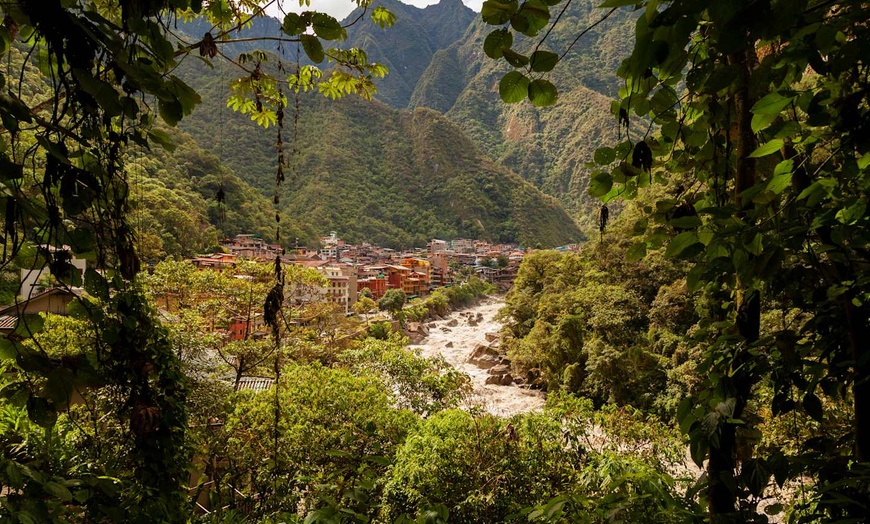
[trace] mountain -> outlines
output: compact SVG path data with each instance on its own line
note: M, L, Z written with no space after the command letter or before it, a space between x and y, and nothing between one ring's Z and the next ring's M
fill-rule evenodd
M383 29L364 19L348 28L348 41L343 45L365 49L370 60L381 62L390 69L388 79L378 83L378 99L395 108L406 107L421 77L429 66L434 55L439 51L446 48L461 38L477 14L457 0L442 0L438 3L421 9L395 0L380 0L375 4L387 8L396 15L396 22L392 27ZM343 23L347 24L360 16L362 11L356 10Z
M490 60L481 48L486 35L495 28L487 25L459 0L445 0L422 9L393 0L382 0L374 5L383 5L396 13L397 21L393 27L384 30L364 18L349 26L346 47L358 46L367 50L370 59L383 62L390 68L390 75L378 82L377 99L397 109L427 107L443 113L477 144L490 159L518 174L546 193L558 198L574 217L587 224L593 222L598 204L585 193L591 171L586 167L597 147L618 143L619 129L609 107L619 86L615 73L622 58L630 52L636 16L620 9L601 22L607 12L591 0L576 0L570 3L542 47L566 56L548 77L561 90L557 105L547 108L536 108L527 102L511 105L502 104L497 91L498 80L511 68L503 61ZM244 30L244 36L273 35L280 31L278 21L267 18ZM517 36L515 49L528 53L538 40ZM349 24L359 17L358 10L342 23ZM235 51L248 50L252 44L247 41L244 48L226 47ZM285 57L296 54L284 46ZM579 32L591 27L575 42ZM196 26L196 33L209 28Z
M442 112L478 143L493 160L513 170L549 194L558 197L567 208L579 216L588 216L595 205L585 194L590 172L585 166L598 146L617 143L618 125L609 108L618 88L615 72L622 57L628 54L632 41L634 17L619 10L582 36L550 75L550 80L558 86L560 93L557 104L547 108L535 108L528 102L512 105L502 103L498 94L498 80L511 68L503 61L490 60L482 51L483 40L494 28L477 19L468 28L462 38L436 53L417 85L408 105L414 107L430 107ZM544 47L560 54L566 50L579 32L601 19L606 12L589 0L574 0L549 36ZM514 46L519 52L528 52L537 41L526 38Z
M315 93L299 94L299 111L297 115L293 95L285 119L283 136L287 165L279 199L282 212L288 217L289 226L325 232L335 230L349 242L368 241L392 247L422 245L433 237L470 237L502 242L518 242L528 245L555 246L579 240L583 235L559 203L514 173L489 159L456 125L439 113L422 107L412 112L393 109L381 102L367 102L352 96L332 102ZM224 108L230 68L210 68L197 61L188 60L176 72L202 94L203 104L181 122L181 128L218 157L219 163L268 196L274 192L277 161L275 147L277 136L274 130L259 129L248 117Z

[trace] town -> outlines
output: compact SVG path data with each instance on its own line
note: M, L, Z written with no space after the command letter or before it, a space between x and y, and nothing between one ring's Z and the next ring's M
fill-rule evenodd
M256 234L243 234L221 241L223 252L199 256L192 259L193 264L200 269L220 269L230 267L242 259L273 263L278 256L283 264L293 264L317 270L329 281L323 299L344 309L349 314L363 290L368 289L367 295L377 301L391 289L401 289L409 299L426 297L432 290L450 285L474 275L504 291L510 288L525 253L524 249L515 244L492 244L486 241L465 239L447 240L433 239L427 247L400 251L364 243L357 245L346 243L332 231L329 236L321 237L319 249L297 247L288 252L279 245L269 243ZM577 250L577 245L556 248L562 250Z

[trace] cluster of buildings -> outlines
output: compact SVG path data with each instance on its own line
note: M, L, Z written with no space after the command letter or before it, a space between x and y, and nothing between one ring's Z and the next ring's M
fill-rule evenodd
M464 267L464 275L472 271L490 282L512 282L525 251L511 244L491 244L487 242L464 239L452 240L432 240L427 247L400 251L364 243L357 245L346 243L333 232L328 236L320 238L320 249L300 248L287 252L277 245L269 244L257 235L243 234L220 242L224 252L196 257L191 260L200 269L219 269L232 266L240 258L273 262L277 256L286 264L294 264L314 269L322 273L329 283L322 293L325 301L337 304L349 312L365 288L375 301L391 289L401 289L409 297L424 297L436 288L450 285Z
M201 270L232 268L239 259L257 260L273 264L277 256L284 264L294 264L316 270L324 276L329 285L316 291L320 295L291 298L299 303L314 300L321 300L338 305L349 314L362 292L378 301L389 289L400 289L410 298L427 296L434 289L449 285L471 274L476 274L485 280L508 287L512 282L525 252L515 244L493 244L483 241L463 239L451 240L432 240L427 247L400 251L364 243L357 245L346 243L333 232L328 236L322 237L319 249L299 248L288 252L278 245L269 243L256 234L241 234L221 242L222 252L194 257L190 260ZM74 295L71 291L52 287L44 290L40 285L41 279L48 273L47 268L22 269L21 303L0 309L0 333L9 333L14 327L19 316L45 311L63 313ZM228 326L227 335L230 340L245 338L255 327L250 319L239 319ZM72 258L70 264L83 274L85 261Z

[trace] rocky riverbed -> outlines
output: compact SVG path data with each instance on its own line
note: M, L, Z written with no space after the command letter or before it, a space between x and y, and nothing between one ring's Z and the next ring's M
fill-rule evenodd
M424 356L441 356L453 367L467 374L471 378L473 391L467 400L468 407L479 407L495 415L504 416L541 409L544 402L542 392L530 388L529 380L534 381L534 377L515 377L511 374L510 363L500 352L498 334L502 326L494 317L505 303L500 299L489 298L471 307L451 313L442 319L425 322L421 325L409 326L412 330L412 348L418 348Z

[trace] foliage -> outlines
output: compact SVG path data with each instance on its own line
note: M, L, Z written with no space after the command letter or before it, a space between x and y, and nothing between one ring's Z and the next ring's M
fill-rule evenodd
M627 140L598 150L589 193L607 202L614 198L632 199L651 185L668 186L646 209L637 233L644 235L631 250L636 257L664 245L667 258L688 260L687 288L711 305L702 316L698 335L712 342L704 348L698 372L704 379L698 394L682 402L677 417L690 438L693 457L700 466L705 457L708 481L705 496L712 520L763 521L754 505L772 480L781 487L790 478L813 478L813 509L795 515L801 521L862 519L868 507L854 495L866 487L870 409L867 392L870 357L858 341L866 338L868 323L866 253L868 166L867 45L867 7L861 3L804 1L795 3L604 2L610 9L629 4L639 11L634 50L618 70L625 83L611 109ZM753 454L761 398L774 417L796 410L818 423L837 417L842 405L852 402L852 427L846 430L833 426L795 451L769 449ZM765 311L799 309L796 322L767 330L762 323ZM523 9L516 4L506 4L509 17ZM762 397L766 385L774 394Z
M502 315L506 322L503 341L515 369L521 373L540 373L549 390L563 389L589 397L598 404L630 405L666 418L673 416L677 405L694 383L685 367L687 353L693 351L697 342L685 341L688 348L679 353L662 341L683 336L695 323L693 298L685 293L678 295L681 302L673 308L683 322L664 323L668 313L661 298L680 275L680 266L664 260L660 253L638 262L625 262L628 241L615 241L607 244L587 245L578 253L560 253L553 251L535 251L524 257ZM628 210L612 225L614 237L631 225L633 212Z
M223 429L227 441L226 456L221 458L227 460L226 491L221 496L224 504L237 498L233 485L255 503L254 514L262 516L279 511L294 513L300 507L306 512L317 509L327 501L332 501L342 509L363 514L377 510L376 495L380 489L378 477L384 473L396 448L416 422L410 412L392 407L392 399L378 379L370 376L356 376L345 370L291 364L284 369L277 390L271 395L256 395L239 398ZM275 417L274 394L281 407L279 419Z
M385 388L393 393L398 407L411 410L423 417L443 409L457 407L470 388L470 382L467 376L453 368L441 358L427 358L412 350L404 348L406 340L398 334L392 334L388 340L379 340L375 338L367 338L357 347L343 353L338 357L341 363L358 373L362 372L378 377L384 381Z
M407 297L404 291L400 289L388 289L382 298L378 300L378 306L380 310L390 312L394 317L398 316L407 301Z

